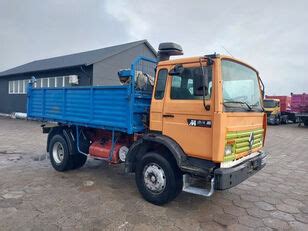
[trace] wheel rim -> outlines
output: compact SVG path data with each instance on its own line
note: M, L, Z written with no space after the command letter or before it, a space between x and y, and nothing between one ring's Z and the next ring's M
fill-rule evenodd
M157 193L159 193L163 191L166 185L166 178L164 170L158 165L154 163L149 163L151 164L146 165L143 171L144 182L147 189L152 192Z
M64 158L64 150L63 146L60 142L56 142L53 146L52 154L53 156L54 161L58 164L61 164Z

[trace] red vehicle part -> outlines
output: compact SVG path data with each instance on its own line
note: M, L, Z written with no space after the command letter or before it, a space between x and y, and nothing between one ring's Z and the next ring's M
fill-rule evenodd
M305 93L301 94L295 94L291 93L291 106L292 112L299 113L307 113L308 111L308 94Z
M105 141L107 142L96 141L92 143L89 149L89 154L94 157L107 159L108 158L109 158L112 147L112 142L111 140ZM116 143L118 144L115 144L113 150L112 157L113 158L109 161L114 164L119 163L119 149L124 145L122 144Z
M103 130L91 130L93 131L88 131L88 136L92 142L92 143L89 148L89 154L94 157L99 158L107 159L110 157L110 153L112 152L110 162L115 164L120 162L119 155L119 151L122 146L129 146L129 137L127 136L121 137L117 137L115 142L114 147L112 147L112 132ZM111 149L113 148L113 151Z

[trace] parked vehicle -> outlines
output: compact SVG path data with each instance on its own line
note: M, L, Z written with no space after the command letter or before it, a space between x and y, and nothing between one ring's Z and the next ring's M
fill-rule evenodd
M160 205L171 201L182 191L193 193L205 196L211 196L215 190L225 190L240 183L264 167L266 154L263 150L267 123L262 107L262 82L257 71L251 66L231 57L216 54L196 57L169 60L170 55L183 55L181 46L173 43L162 43L159 47L159 62L143 57L137 57L129 70L122 70L118 72L122 85L116 86L100 86L57 88L33 88L30 83L28 91L28 117L45 122L49 121L58 122L58 126L43 126L43 132L48 133L47 146L52 166L58 171L65 171L82 167L89 156L115 164L124 163L126 172L134 172L137 186L142 196L149 202ZM155 77L154 87L151 86L151 76ZM203 185L193 183L200 180L205 181Z
M305 126L308 126L308 94L305 93L301 94L295 94L291 93L291 110L295 117L296 118L297 118L299 122L303 122Z
M267 94L264 100L264 109L267 115L268 123L269 124L275 124L277 125L282 123L285 124L290 120L294 121L294 117L292 116L291 109L291 97L289 96L269 96Z

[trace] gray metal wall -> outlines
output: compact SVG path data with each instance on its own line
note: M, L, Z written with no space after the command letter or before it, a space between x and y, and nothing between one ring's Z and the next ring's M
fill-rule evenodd
M93 64L93 85L118 85L120 84L117 73L121 69L126 69L130 68L131 63L136 57L141 55L150 58L156 58L155 54L143 43L139 45L107 59L97 63Z
M0 77L0 113L4 113L9 114L15 112L26 112L26 108L27 96L26 94L8 94L8 81L14 80L18 80L29 79L33 76L37 78L51 77L56 76L75 75L79 75L79 86L87 86L92 84L92 77L93 67L89 66L83 68L83 72L80 67L76 67L70 68L51 71L42 72L38 73L32 73L13 76L4 77Z

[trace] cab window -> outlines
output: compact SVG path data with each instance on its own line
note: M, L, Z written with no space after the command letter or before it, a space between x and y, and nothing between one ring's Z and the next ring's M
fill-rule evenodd
M164 95L166 83L168 73L167 69L161 69L158 74L155 92L155 96L154 94L155 99L163 99L164 97Z
M203 97L203 92L202 83L203 79L202 68L200 67L191 67L189 68L184 68L183 72L179 75L173 75L172 77L172 81L170 98L172 99L191 100L202 99ZM205 98L208 99L210 98L212 81L212 75L210 70L210 72L208 82L209 89L207 95L205 95Z

